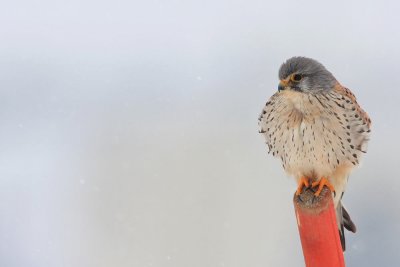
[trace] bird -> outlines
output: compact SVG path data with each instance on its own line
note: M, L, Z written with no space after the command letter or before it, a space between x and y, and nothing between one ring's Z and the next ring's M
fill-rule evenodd
M284 169L288 175L294 177L297 182L297 189L295 194L299 196L303 191L309 188L314 189L315 196L319 196L325 185L332 193L343 252L345 248L344 227L355 234L357 228L342 204L342 199L350 174L355 167L359 165L362 154L366 153L371 129L371 120L368 115L359 105L354 94L340 83L322 64L312 58L302 57L293 57L288 59L280 66L278 90L272 95L263 108L258 120L259 131L264 137L268 148L268 152L281 160Z

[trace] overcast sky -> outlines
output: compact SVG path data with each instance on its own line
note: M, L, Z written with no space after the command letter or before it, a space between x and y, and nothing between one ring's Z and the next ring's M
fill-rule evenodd
M343 84L352 90L373 121L371 141L361 167L352 174L344 201L358 228L357 234L347 233L346 266L400 266L400 203L398 199L400 188L397 169L399 163L400 31L399 3L395 1L248 1L48 1L22 1L3 2L0 9L0 215L0 266L42 267L65 266L88 267L128 266L141 267L233 267L304 266L292 203L296 183L283 172L279 161L268 155L263 139L258 133L257 118L267 99L277 90L279 65L290 56L307 56L319 60Z

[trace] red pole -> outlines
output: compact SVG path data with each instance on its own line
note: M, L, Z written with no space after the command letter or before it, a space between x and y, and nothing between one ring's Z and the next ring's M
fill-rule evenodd
M298 227L300 235L306 267L344 267L345 265L336 219L336 215L331 192L325 187L319 196L315 198L314 193L311 189L305 190L298 196L294 196L294 203Z

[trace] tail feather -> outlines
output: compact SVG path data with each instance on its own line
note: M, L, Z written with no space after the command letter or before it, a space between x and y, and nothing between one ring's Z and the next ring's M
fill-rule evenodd
M346 247L345 242L344 228L354 233L356 232L356 227L352 220L351 219L348 212L347 211L343 206L341 202L340 200L336 208L336 213L338 224L340 239L343 251L345 251Z
M349 214L346 209L342 206L343 224L346 229L351 232L356 233L356 226L352 220L351 219Z

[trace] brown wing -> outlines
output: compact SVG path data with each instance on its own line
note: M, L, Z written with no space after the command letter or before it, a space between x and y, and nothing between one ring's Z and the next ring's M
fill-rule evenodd
M347 127L351 133L352 141L354 138L355 145L357 150L361 152L366 152L366 147L369 140L369 136L371 129L371 120L368 115L360 106L357 102L355 95L347 88L344 87L339 84L337 84L334 89L334 93L338 95L337 102L341 108L341 112L343 112L348 115L346 119Z
M367 125L369 129L371 126L371 120L368 115L360 106L357 102L355 95L347 88L339 84L337 84L334 89L335 91L341 95L346 98L348 98L349 101L353 103L357 113Z

